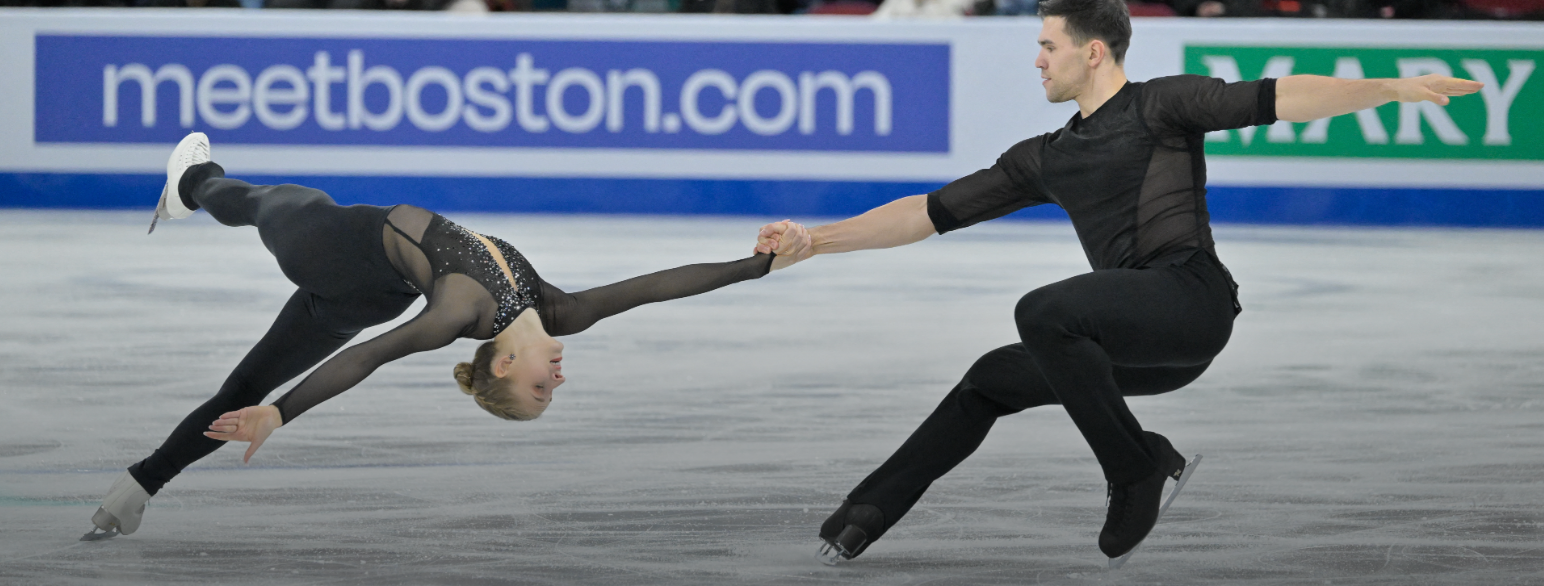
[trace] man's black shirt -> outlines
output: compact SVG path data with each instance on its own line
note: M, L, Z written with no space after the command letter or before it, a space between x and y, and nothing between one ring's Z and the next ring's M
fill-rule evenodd
M1180 252L1204 250L1215 255L1205 200L1204 136L1206 132L1275 123L1275 79L1233 83L1202 76L1182 75L1128 83L1088 118L1076 113L1062 129L1014 144L993 166L953 182L928 195L928 212L937 232L941 234L1036 205L1054 203L1067 211L1093 269L1140 268Z

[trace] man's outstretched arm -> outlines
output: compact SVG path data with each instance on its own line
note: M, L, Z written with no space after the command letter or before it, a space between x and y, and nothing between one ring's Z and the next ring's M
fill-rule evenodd
M757 252L768 252L776 250L780 258L790 256L795 263L815 255L895 247L920 241L936 233L934 225L928 213L927 195L915 195L898 199L852 218L813 228L804 233L801 225L784 222L769 224L762 228L758 238Z
M1294 122L1306 122L1322 118L1337 116L1376 107L1392 101L1407 102L1430 101L1440 105L1448 105L1450 96L1468 95L1479 91L1484 85L1478 82L1432 74L1419 77L1394 79L1390 78L1353 80L1311 75L1293 75L1278 79L1276 83L1276 115L1278 119Z

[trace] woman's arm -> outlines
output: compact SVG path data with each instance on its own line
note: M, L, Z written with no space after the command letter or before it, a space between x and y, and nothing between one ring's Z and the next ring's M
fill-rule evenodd
M224 414L211 424L206 436L217 440L252 442L243 457L246 462L273 431L313 407L355 386L382 365L410 354L441 348L453 342L476 321L476 315L469 304L445 302L447 296L442 296L411 321L366 342L346 349L324 363L299 384L271 405L250 407Z
M544 326L552 336L569 335L583 331L600 320L642 305L693 296L746 280L757 279L769 272L773 256L768 254L759 254L737 261L686 265L571 294L565 292L545 282L541 282L543 305L541 313Z

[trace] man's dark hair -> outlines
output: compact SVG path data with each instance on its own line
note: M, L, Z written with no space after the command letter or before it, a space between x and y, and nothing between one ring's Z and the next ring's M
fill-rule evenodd
M1065 18L1065 29L1077 46L1082 46L1092 39L1098 39L1104 42L1117 64L1122 64L1132 33L1128 8L1124 0L1041 0L1038 11L1041 18L1054 16Z

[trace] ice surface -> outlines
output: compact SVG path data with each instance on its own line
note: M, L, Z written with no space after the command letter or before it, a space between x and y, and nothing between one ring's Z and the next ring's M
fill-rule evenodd
M144 233L149 213L8 211L0 217L0 583L553 584L1483 584L1544 583L1544 271L1544 232L1219 227L1219 251L1241 283L1244 305L1233 340L1208 374L1184 391L1130 401L1146 427L1165 433L1184 454L1205 453L1208 465L1124 569L1108 573L1096 545L1105 489L1093 458L1062 411L1045 407L1004 419L973 458L934 485L912 513L858 559L830 568L815 561L816 529L849 489L899 445L978 355L1014 340L1011 310L1024 291L1087 270L1069 225L995 222L900 249L829 257L694 299L641 308L566 339L566 384L541 420L518 424L487 416L453 386L451 366L472 356L473 341L385 366L363 384L279 430L246 467L229 447L195 465L152 499L138 533L99 542L77 542L113 478L160 443L176 422L211 393L274 317L290 289L252 230L220 227L203 214ZM550 282L571 290L684 263L736 258L749 250L754 229L767 219L451 215L459 222L515 243Z

